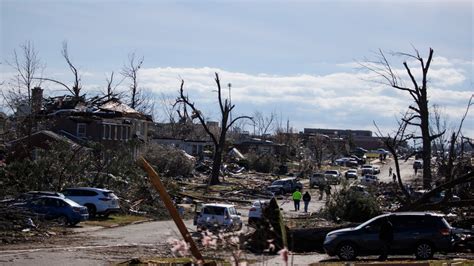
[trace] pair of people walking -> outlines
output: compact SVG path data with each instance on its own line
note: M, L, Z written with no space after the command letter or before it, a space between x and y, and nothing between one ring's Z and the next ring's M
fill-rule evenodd
M294 202L295 211L299 211L300 207L300 203L301 199L303 200L304 204L304 212L306 213L308 210L309 203L311 200L311 195L310 195L307 190L303 196L299 189L298 189L293 193L292 197Z

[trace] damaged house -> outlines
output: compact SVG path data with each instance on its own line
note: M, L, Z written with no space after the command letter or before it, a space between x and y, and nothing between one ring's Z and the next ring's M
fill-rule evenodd
M106 148L113 148L133 140L138 144L133 152L136 157L140 150L145 147L148 142L148 130L149 126L152 122L152 118L132 108L115 98L106 99L105 97L101 98L96 97L86 100L85 97L61 96L43 99L42 88L34 88L32 95L32 108L31 113L35 118L36 122L36 126L33 132L42 132L47 131L54 134L66 137L70 140L78 144L87 146L88 142L93 142L100 143Z

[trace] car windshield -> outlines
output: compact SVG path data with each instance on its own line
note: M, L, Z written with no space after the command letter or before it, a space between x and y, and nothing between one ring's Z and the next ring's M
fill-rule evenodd
M74 201L70 200L71 199L63 198L65 199L61 199L63 200L67 203L72 207L79 207L82 205L80 205Z
M256 201L252 204L254 205L252 206L259 207L262 205L267 205L268 203L268 201L260 200L262 201Z
M329 174L337 174L337 171L327 171L324 173Z
M280 180L276 180L278 181L275 181L271 184L274 185L283 185L284 183L284 181Z
M380 218L381 217L383 216L377 216L363 223L356 227L355 228L355 229L359 229L363 228L374 221Z
M228 213L231 215L237 215L237 213L234 207L229 207L228 209Z

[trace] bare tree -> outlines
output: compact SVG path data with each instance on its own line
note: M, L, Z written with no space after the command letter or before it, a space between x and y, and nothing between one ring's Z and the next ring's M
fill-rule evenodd
M123 79L118 82L114 84L114 72L111 72L110 77L106 77L106 82L107 84L106 91L102 93L108 98L106 99L110 100L110 99L115 97L117 98L121 98L122 94L117 92L117 87L122 83L124 79Z
M41 76L44 69L44 66L39 59L38 54L32 42L26 41L25 43L20 45L20 50L19 54L15 49L13 52L13 57L12 61L5 61L15 72L14 78L8 83L8 88L2 91L2 95L6 103L11 110L14 111L23 103L27 103L30 110L32 110L32 88L41 86L41 80L35 79L37 77Z
M129 80L130 84L129 83L130 95L130 107L135 108L133 109L137 108L143 104L142 91L138 86L138 73L143 63L144 59L143 57L137 58L134 52L128 55L128 61L123 67L121 71L121 75L125 78Z
M392 134L389 133L384 137L381 131L377 125L374 120L374 124L377 129L376 135L381 138L386 147L392 156L395 164L395 173L393 173L397 181L398 186L402 192L405 197L405 202L410 202L411 198L409 193L406 188L403 184L402 179L400 168L399 157L398 150L407 143L407 141L413 138L413 133L406 133L408 124L405 119L412 116L412 111L409 110L403 115L401 120L397 122L398 124L398 129Z
M194 103L190 101L188 97L184 93L184 80L182 80L180 90L180 95L175 103L185 103L192 111L192 118L198 119L200 123L212 141L214 145L213 165L211 175L209 182L210 185L220 184L219 176L226 139L226 134L235 122L241 119L253 119L248 116L240 116L229 120L231 111L236 107L230 103L228 99L223 100L221 86L218 73L215 73L215 80L217 87L217 94L221 116L221 120L220 127L217 133L216 133L207 125L206 120L200 110L198 110Z
M406 86L403 80L392 66L386 57L383 51L379 50L377 61L369 61L361 64L366 68L380 76L384 81L383 83L388 85L398 90L408 93L412 98L415 104L408 107L413 111L412 116L403 118L408 125L417 127L420 131L421 135L412 137L415 139L421 139L423 147L422 155L423 165L423 188L431 188L432 184L431 161L431 147L432 141L444 134L444 132L432 135L430 131L430 122L428 100L428 75L434 51L430 48L429 54L426 60L420 56L418 50L414 49L415 54L401 53L394 54L402 56L407 58L417 60L421 69L421 76L418 80L413 73L407 62L403 62L404 69L410 80L412 86Z
M264 137L270 131L274 130L274 125L276 122L276 114L272 111L268 116L264 116L262 112L258 111L255 111L253 117L254 134Z
M321 168L323 160L329 151L330 142L330 138L326 135L318 134L317 135L309 137L307 145L313 154L315 160L318 167L319 168Z
M62 48L61 53L63 57L68 65L73 75L73 82L72 86L69 86L62 82L55 79L47 78L38 78L41 80L49 81L60 85L64 87L68 91L76 98L80 98L81 97L80 93L82 88L80 75L79 74L77 67L75 67L70 58L68 51L68 45L66 41L64 41L62 45Z

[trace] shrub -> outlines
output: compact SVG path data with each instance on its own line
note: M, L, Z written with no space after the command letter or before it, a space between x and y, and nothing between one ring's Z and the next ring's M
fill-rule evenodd
M250 153L246 155L249 166L249 168L258 172L267 173L272 173L274 169L278 162L277 161L273 156L265 154L266 155L259 155L254 153Z
M145 156L146 160L156 168L159 172L165 176L171 177L180 176L190 176L193 170L194 170L195 160L191 159L183 150L177 149L173 147L165 146L157 144L152 144L147 150Z
M342 189L334 193L327 202L322 212L325 217L330 220L339 222L341 220L351 222L363 222L381 213L376 197L371 194L358 191L350 188L346 183L342 188Z

